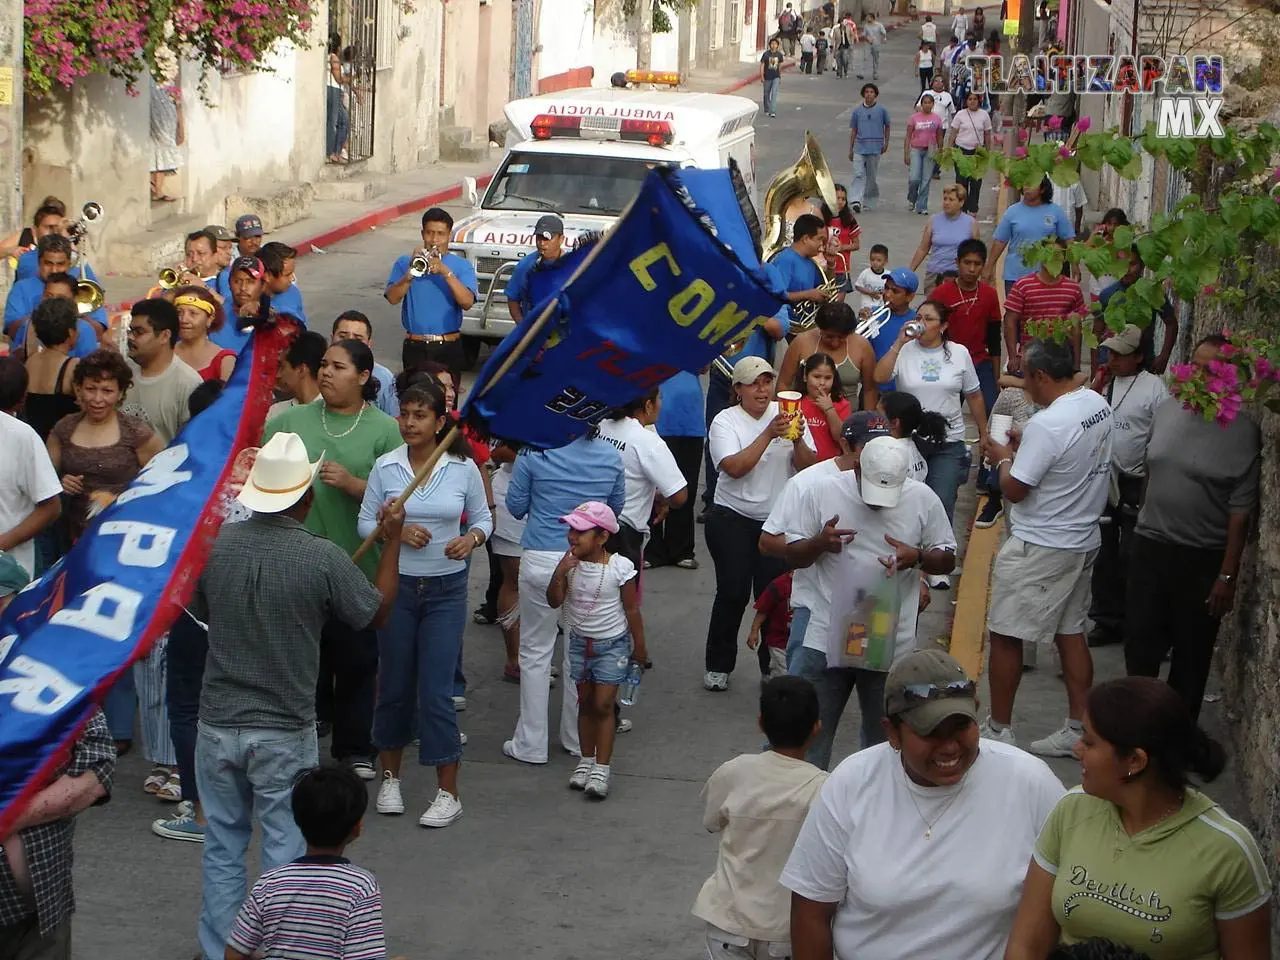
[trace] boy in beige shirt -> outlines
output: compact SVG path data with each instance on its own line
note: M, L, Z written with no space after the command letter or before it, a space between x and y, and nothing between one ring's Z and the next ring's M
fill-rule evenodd
M742 755L719 766L702 790L705 802L704 827L721 835L716 869L703 885L692 909L693 914L707 923L707 947L710 960L765 960L769 958L790 958L790 894L778 881L810 807L828 774L803 759L819 728L818 700L811 682L800 677L782 676L771 679L761 688L759 725L770 743L768 751Z

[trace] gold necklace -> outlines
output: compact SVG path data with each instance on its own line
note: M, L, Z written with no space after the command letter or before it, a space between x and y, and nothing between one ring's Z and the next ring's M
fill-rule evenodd
M327 405L322 403L321 406L321 412L322 428L327 436L331 439L341 439L352 433L359 426L365 410L368 406L367 402L362 404L360 411L355 421L348 429L341 433L337 434L330 432L327 423Z
M903 759L903 774L908 782L908 795L919 818L925 826L924 839L932 840L932 830L947 812L959 796L968 778L961 779L959 787L945 803L936 817L931 822L926 818L920 808L912 790L910 777L905 768L905 759Z

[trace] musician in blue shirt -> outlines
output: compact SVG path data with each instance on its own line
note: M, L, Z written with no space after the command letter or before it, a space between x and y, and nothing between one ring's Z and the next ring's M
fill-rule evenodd
M565 237L563 222L558 216L547 214L539 218L534 229L534 240L537 254L525 256L518 261L508 280L506 292L510 317L518 323L534 305L529 276L542 266L556 261L562 254Z
M235 257L256 257L263 244L264 231L261 220L256 214L245 214L238 218L235 225ZM230 288L231 267L229 263L220 272L212 288L222 299L224 306L229 305L233 300Z
M466 365L461 343L462 314L475 303L478 288L475 270L470 261L447 251L453 225L452 216L440 207L427 209L422 218L422 244L409 255L399 257L391 268L384 295L389 304L401 306L401 319L406 333L401 355L403 369L412 370L422 361L433 360L454 369L461 369ZM410 272L412 260L418 256L427 256L428 264L424 275L415 278Z
M41 299L30 309L33 316L40 302L59 298L74 301L78 282L77 278L65 273L54 273L44 279ZM77 333L76 342L67 355L78 358L86 356L99 347L99 329L83 314L79 314L76 325ZM28 332L32 330L32 321L27 320L22 323L14 339L14 347L21 347L26 341ZM105 317L105 310L95 311Z
M795 220L792 245L777 254L771 262L781 276L791 307L791 319L795 320L794 305L803 302L818 304L826 302L831 296L820 288L822 283L821 271L814 260L826 246L826 228L820 217L810 214L804 214Z
M306 327L307 321L301 292L296 283L295 270L297 250L281 242L269 242L260 247L258 255L266 270L265 289L271 300L271 307L276 313L293 315Z
M43 236L55 234L65 235L64 231L66 222L65 207L53 197L49 197L34 215L31 236L32 247L17 258L14 276L14 281L37 277L39 253L35 246ZM86 266L85 277L96 281L93 271Z
M46 280L57 274L65 275L70 267L72 245L68 239L58 234L48 234L38 242L39 257L37 275L15 282L11 288L5 306L3 321L4 331L15 347L24 344L30 314L45 297ZM106 330L108 319L104 309L100 309L82 319L89 321L82 326L72 356L84 356L96 349L99 333Z

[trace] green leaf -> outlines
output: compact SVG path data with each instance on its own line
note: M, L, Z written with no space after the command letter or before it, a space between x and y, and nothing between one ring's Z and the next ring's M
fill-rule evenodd
M1130 287L1130 292L1133 297L1140 300L1152 310L1157 310L1163 305L1164 297L1162 288L1156 281L1146 277L1141 277Z
M1122 225L1117 227L1114 231L1112 241L1115 247L1119 249L1128 249L1133 245L1135 237L1135 229L1131 226L1126 226Z

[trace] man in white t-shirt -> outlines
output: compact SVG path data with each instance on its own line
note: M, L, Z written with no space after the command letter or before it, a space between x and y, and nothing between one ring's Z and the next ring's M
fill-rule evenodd
M1061 729L1029 746L1032 752L1043 756L1070 757L1082 733L1082 719L1093 670L1084 632L1090 601L1091 572L1100 544L1099 520L1107 502L1112 455L1112 410L1102 396L1075 383L1076 361L1070 344L1033 339L1024 349L1025 392L1040 409L1008 446L988 440L984 448L1009 507L1010 534L994 561L988 627L991 638L990 677L991 715L984 723L983 736L1016 745L1011 725L1012 708L1022 671L1023 643L1054 639L1060 653L1068 699L1068 718Z
M1127 559L1141 501L1145 474L1145 457L1156 409L1171 398L1163 379L1144 369L1143 331L1135 325L1129 325L1100 344L1107 352L1107 363L1094 382L1094 389L1107 401L1112 411L1112 494L1105 513L1111 520L1101 526L1101 545L1091 578L1092 600L1089 616L1095 627L1088 637L1088 646L1095 647L1123 642L1126 604Z
M200 375L175 355L174 348L178 340L178 321L176 308L166 300L155 298L140 301L132 307L129 329L129 360L135 378L122 404L125 412L142 417L167 447L190 418L188 403L190 395L202 382Z
M28 375L24 364L15 357L0 358L0 461L0 552L10 553L32 580L36 572L35 538L54 523L60 515L62 486L44 444L33 428L15 417L27 393Z
M798 507L809 489L825 479L855 468L861 448L870 440L880 436L891 436L889 424L881 414L870 411L858 411L847 419L842 428L842 435L850 452L812 465L790 478L784 486L762 528L759 546L761 554L786 559L787 532L799 524ZM786 652L786 662L789 673L802 646L812 606L826 602L822 597L816 569L809 567L794 571L790 604L792 616Z
M939 498L926 485L907 479L909 459L905 448L890 436L872 438L860 449L855 469L820 480L801 497L794 521L787 522L787 561L796 570L813 567L817 585L801 649L797 652L791 672L811 680L818 692L822 728L808 755L809 762L828 770L834 737L849 697L856 689L862 716L861 743L865 747L885 740L882 724L885 672L836 663L836 654L845 650L844 638L832 637L837 602L853 593L852 581L876 585L883 579L895 579L898 604L892 658L894 662L915 650L919 595L919 569L928 574L948 574L955 568L956 540Z

